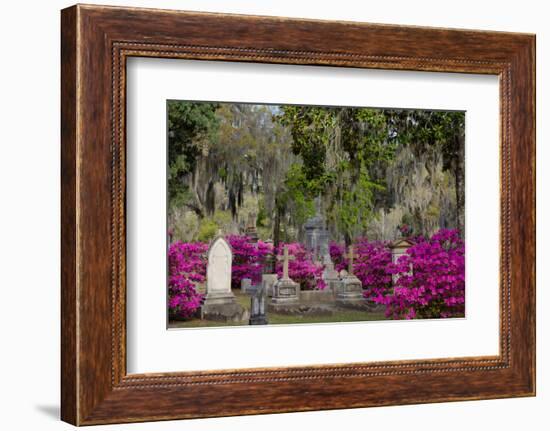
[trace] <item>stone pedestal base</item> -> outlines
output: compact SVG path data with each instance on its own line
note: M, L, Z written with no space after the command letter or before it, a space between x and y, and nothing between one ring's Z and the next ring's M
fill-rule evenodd
M273 295L274 288L273 287L274 285L277 281L277 274L263 274L262 277L262 282L265 286L267 296L272 297Z
M362 285L359 279L353 275L347 275L339 283L336 288L336 301L338 305L345 306L362 306L365 302L363 296L363 292Z
M266 316L265 314L263 315L251 316L249 320L249 325L267 325L268 323L268 321Z
M334 293L338 284L340 280L338 276L338 272L333 268L333 264L330 262L323 272L322 277L322 278L326 285L326 289L330 289Z
M289 279L279 279L273 286L273 295L269 303L270 309L277 310L296 307L299 303L300 285Z
M256 288L251 297L251 303L249 325L264 325L268 324L266 313L266 298L267 298L265 285L263 284Z
M383 304L376 303L370 300L365 300L365 304L369 312L382 313L386 311L386 306Z
M237 303L233 293L215 294L207 294L207 295L201 309L201 318L205 320L210 320L226 322L248 320L248 313L242 306Z

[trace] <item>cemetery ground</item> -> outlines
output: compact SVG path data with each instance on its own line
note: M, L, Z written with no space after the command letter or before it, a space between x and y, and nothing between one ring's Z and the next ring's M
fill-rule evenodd
M291 315L272 311L268 313L268 322L270 325L275 324L331 323L369 321L379 321L387 319L383 311L346 310L342 309L333 312L331 315L319 315L315 316L302 314ZM171 320L168 326L170 329L179 328L191 328L233 326L243 326L244 322L223 322L203 320L198 317L192 319L181 321L175 320ZM244 308L250 312L250 295L242 292L238 289L232 289L238 303Z

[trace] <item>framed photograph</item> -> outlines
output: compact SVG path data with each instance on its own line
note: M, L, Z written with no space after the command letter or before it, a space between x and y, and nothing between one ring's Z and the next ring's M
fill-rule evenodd
M535 395L535 35L81 5L62 10L62 153L62 419L76 425L98 424L528 396Z

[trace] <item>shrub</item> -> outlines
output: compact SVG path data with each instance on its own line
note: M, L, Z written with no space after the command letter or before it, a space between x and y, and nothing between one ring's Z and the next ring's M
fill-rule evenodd
M344 256L345 252L345 246L341 244L334 242L329 243L329 252L330 256L335 268L338 272L344 269L348 270L347 269L348 265L347 260Z
M423 318L456 317L464 316L465 304L465 252L464 243L456 230L441 229L429 239L417 239L417 243L408 249L406 254L400 257L396 263L388 265L388 272L398 276L392 294L381 301L386 304L386 316L394 318Z
M322 278L323 265L313 263L311 257L302 244L298 243L288 243L279 245L278 252L278 260L276 266L276 271L279 277L282 277L283 271L283 262L282 260L285 244L288 248L288 253L295 258L289 261L289 277L294 281L300 284L301 288L305 290L322 290L327 286Z
M209 219L205 219L200 223L198 235L198 240L202 242L207 242L214 238L217 233L219 228L217 223L213 220Z
M415 244L395 263L391 263L391 252L387 243L378 241L370 242L365 238L359 239L354 246L355 257L353 271L362 283L365 298L386 306L386 316L396 319L455 317L464 315L465 274L464 243L456 230L442 229L430 238L415 237ZM203 295L197 292L195 285L206 281L206 255L208 244L203 242L185 243L179 241L171 244L169 251L169 314L185 318L193 316L201 304ZM255 284L260 282L267 257L273 253L273 245L260 241L253 243L247 236L231 235L227 237L233 253L232 274L232 288L239 287L243 278L251 278ZM310 255L300 243L280 244L276 253L281 259L285 244L294 258L289 263L289 276L305 290L324 289L325 284L322 278L323 266L313 262ZM341 244L331 243L328 248L336 270L347 269L348 262ZM276 272L280 278L284 269L282 259L276 262ZM396 281L392 288L392 275L395 275Z
M387 243L379 241L370 242L365 238L360 238L354 245L354 256L353 273L361 281L364 291L364 297L379 303L383 297L390 292L391 286L391 274L387 273L387 268L391 261L391 252ZM334 243L329 244L329 251L337 271L347 270L349 261L345 255L345 249L344 245Z
M391 251L387 243L379 241L370 242L365 238L360 238L354 246L354 253L356 256L353 266L353 273L358 277L362 284L364 291L364 297L375 302L380 302L391 290L392 276L387 270L392 260Z
M169 249L168 256L169 273L168 288L169 293L168 306L170 315L176 316L182 318L187 318L192 317L201 305L203 295L197 292L195 285L205 281L206 277L206 259L204 255L209 245L200 242L192 243L185 243L178 241L171 244Z
M273 251L273 246L260 240L256 243L251 242L248 236L231 235L226 238L231 247L233 255L232 268L232 288L239 288L242 278L250 278L255 284L260 282L266 258Z

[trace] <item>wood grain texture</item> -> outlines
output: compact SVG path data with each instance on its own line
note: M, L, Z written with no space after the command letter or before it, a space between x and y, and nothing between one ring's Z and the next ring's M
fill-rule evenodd
M76 198L76 123L76 98L77 30L76 9L72 8L62 14L61 29L61 190L61 253L62 257L61 276L61 311L62 315L61 336L61 418L71 423L76 423L78 406L77 383L78 368L77 359L77 340L76 255L76 215L77 211Z
M307 20L77 5L62 12L62 419L75 425L312 410L535 395L535 168L534 101L535 39L533 35ZM126 264L125 257L125 149L126 58L140 56L208 60L493 74L500 76L501 134L501 209L500 354L495 357L442 358L429 360L236 370L126 375L125 331Z

